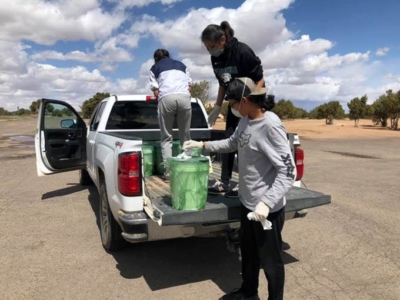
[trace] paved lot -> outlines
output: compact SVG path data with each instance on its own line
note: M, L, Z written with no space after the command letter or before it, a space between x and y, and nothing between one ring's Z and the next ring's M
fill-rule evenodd
M31 148L17 148L25 144L9 143L9 135L33 135L34 123L27 121L16 125L12 122L0 122L0 171L0 271L0 299L216 299L240 284L240 265L235 254L227 253L223 239L209 238L196 238L132 245L119 253L107 254L101 246L96 214L98 197L95 190L84 189L77 185L78 174L74 172L41 178L36 177L35 162ZM306 173L304 181L308 188L331 194L334 200L331 205L310 210L306 218L286 222L283 236L293 248L285 253L287 277L285 299L400 299L400 193L399 189L400 139L378 139L373 140L341 141L303 140L306 156ZM260 274L262 300L266 298L266 283L264 275ZM17 155L21 150L25 155Z

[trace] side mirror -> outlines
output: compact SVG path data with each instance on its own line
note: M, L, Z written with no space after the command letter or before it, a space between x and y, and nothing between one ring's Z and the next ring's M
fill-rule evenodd
M71 119L65 119L60 122L61 128L66 128L70 129L72 128L76 128L75 120Z

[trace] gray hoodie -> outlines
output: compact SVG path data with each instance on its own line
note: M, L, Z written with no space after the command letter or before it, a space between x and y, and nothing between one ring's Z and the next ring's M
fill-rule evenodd
M272 112L265 112L263 118L252 120L247 117L241 118L237 128L233 135L229 138L224 140L208 142L205 143L205 149L214 152L226 153L231 152L238 151L239 171L239 197L244 206L253 211L256 205L261 201L268 205L272 212L276 212L285 206L286 202L285 195L292 186L295 180L296 175L296 171L285 128L279 117Z

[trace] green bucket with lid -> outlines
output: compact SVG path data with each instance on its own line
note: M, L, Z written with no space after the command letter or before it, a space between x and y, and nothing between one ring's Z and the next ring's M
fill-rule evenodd
M204 209L206 204L208 191L209 165L209 160L204 157L200 157L185 159L181 159L172 157L168 159L168 167L170 175L170 183L172 202L172 207L178 210L200 210Z

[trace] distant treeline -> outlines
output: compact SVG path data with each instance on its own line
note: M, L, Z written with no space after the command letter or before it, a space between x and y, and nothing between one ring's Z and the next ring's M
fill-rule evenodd
M366 95L352 99L347 104L349 111L347 115L339 101L331 101L318 106L310 111L294 106L291 100L282 99L277 102L273 110L281 119L324 119L327 124L333 124L334 119L340 119L349 118L354 121L357 127L359 119L371 119L374 124L384 127L388 127L393 130L397 130L400 113L400 90L395 93L391 90L387 91L371 104L367 104L368 100ZM80 114L84 118L89 118L93 111L100 101L110 96L110 93L96 93L93 97L87 100L83 101ZM192 87L192 96L200 99L205 105L208 113L213 109L212 105L206 105L209 93L209 84L206 80L195 84ZM29 109L19 108L11 113L2 107L0 107L0 115L20 115L37 114L40 104L40 100L36 100L31 103ZM229 104L226 100L221 107L221 114L226 118L227 113L229 108ZM62 111L53 110L45 112L55 116L66 115Z

